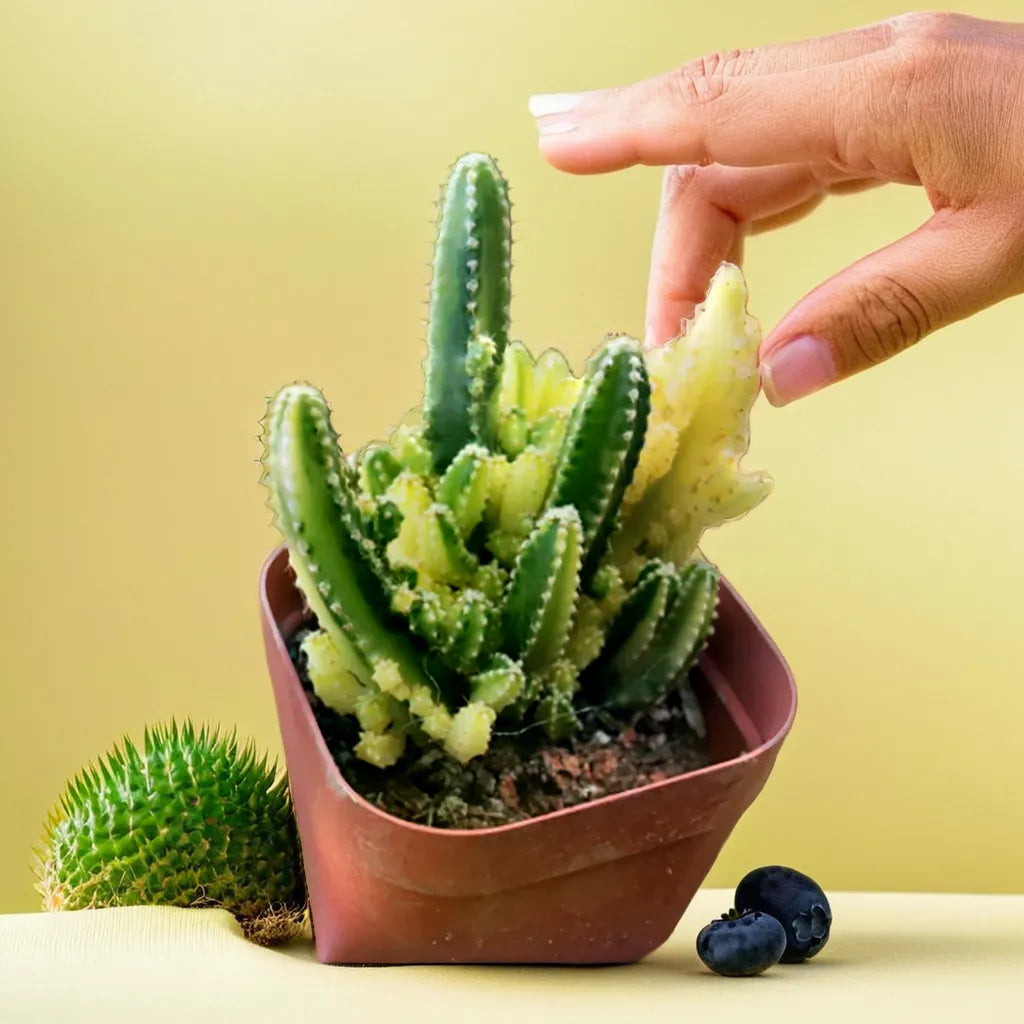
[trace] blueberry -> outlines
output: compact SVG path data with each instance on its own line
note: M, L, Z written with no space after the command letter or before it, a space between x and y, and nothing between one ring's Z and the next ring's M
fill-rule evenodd
M735 895L735 905L739 911L760 911L776 918L784 926L786 937L786 948L781 958L781 963L797 963L811 958L821 951L828 941L832 920L830 905L821 887L806 875L794 869L777 865L758 868L746 875L738 885Z
M697 953L702 962L711 970L720 975L738 977L757 975L778 963L786 946L786 934L781 924L771 916L758 911L740 915L732 911L720 919L711 922L702 929L697 938Z

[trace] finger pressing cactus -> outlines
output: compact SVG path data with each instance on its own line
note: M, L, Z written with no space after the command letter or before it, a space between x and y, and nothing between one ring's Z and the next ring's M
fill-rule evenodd
M436 248L423 414L410 414L385 442L343 458L322 394L305 384L286 387L271 401L266 421L266 481L297 579L317 626L300 645L314 691L326 707L359 723L356 757L385 769L425 743L438 743L448 755L462 762L486 752L496 726L538 726L555 742L582 728L585 708L628 714L675 693L693 730L704 732L703 711L687 679L713 628L719 581L716 569L694 557L701 532L750 508L767 493L768 477L740 472L757 377L757 325L745 314L746 290L738 269L723 264L686 335L649 354L632 338L610 334L578 377L561 354L551 349L535 359L525 344L508 340L509 219L506 187L492 159L474 153L456 163L444 192Z
M258 758L253 746L239 747L234 737L175 723L147 730L141 750L128 739L71 780L47 824L34 871L45 911L153 905L222 907L236 916L246 937L264 946L283 942L302 931L306 902L298 838L286 780L266 758Z

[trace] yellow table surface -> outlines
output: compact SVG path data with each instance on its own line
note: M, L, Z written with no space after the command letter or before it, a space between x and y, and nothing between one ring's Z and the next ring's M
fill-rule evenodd
M756 979L725 979L709 974L695 957L694 942L699 927L728 907L729 893L707 889L698 895L670 942L640 964L615 968L422 967L356 968L320 966L307 939L274 951L256 947L242 938L233 919L225 911L152 908L0 916L0 1022L140 1022L231 1021L285 1024L442 1021L487 1024L604 1024L670 1024L675 1021L823 1022L954 1021L1024 1021L1024 896L834 894L834 929L827 948L809 964L775 968Z

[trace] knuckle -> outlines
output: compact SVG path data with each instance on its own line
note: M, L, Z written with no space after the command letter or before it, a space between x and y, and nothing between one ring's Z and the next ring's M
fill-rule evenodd
M924 140L937 130L935 111L945 108L950 76L946 48L930 42L916 42L911 45L895 45L878 59L859 69L852 69L843 84L843 93L834 97L838 109L863 111L863 116L839 118L842 128L837 132L836 149L841 163L862 169L874 176L890 180L914 181L917 173L912 153L919 152Z
M753 58L753 51L729 50L704 55L686 63L666 77L666 84L674 101L686 105L700 104L713 101L721 97L726 90L729 79L745 73Z
M665 188L671 197L676 198L684 194L694 191L703 175L704 168L696 164L670 165L665 172Z
M851 360L870 366L879 363L916 343L932 331L936 322L936 314L915 290L902 281L889 276L863 282L854 288L852 310L849 321L849 338L852 345Z
M949 38L960 31L963 16L951 12L939 11L916 11L906 13L890 19L896 41L901 44L913 46L938 42Z
M889 51L889 60L884 63L884 70L890 81L892 93L909 96L920 88L921 83L942 81L948 77L948 67L951 44L961 33L958 16L932 12L917 12L898 19L899 24L895 31L895 45Z
M942 72L946 64L951 42L962 34L960 16L938 12L914 12L894 19L895 46L890 49L891 59L885 69L894 79L894 87L908 92L916 83L931 77L936 72Z
M757 51L749 49L728 49L705 54L684 64L681 70L685 71L692 75L707 78L735 76L744 74L751 70L757 59Z
M741 214L737 213L722 185L718 172L720 168L714 165L689 164L671 166L666 169L665 180L666 196L670 202L677 202L685 197L703 205L709 205L718 213L726 217L736 225L742 225L745 219Z

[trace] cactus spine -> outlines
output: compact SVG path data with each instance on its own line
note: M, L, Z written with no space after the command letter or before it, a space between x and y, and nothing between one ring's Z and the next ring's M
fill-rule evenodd
M645 354L631 337L608 335L578 378L560 353L550 349L537 358L509 335L511 221L506 186L492 158L473 153L456 162L444 191L436 242L422 418L411 416L387 440L344 457L323 396L309 385L289 385L271 401L265 420L265 482L302 591L319 628L301 645L310 680L325 705L360 722L359 757L383 768L399 762L409 745L439 744L460 762L486 752L495 723L537 724L556 740L581 728L580 708L596 705L628 713L677 692L696 732L704 721L687 679L713 628L719 581L716 569L694 556L702 531L749 509L767 493L768 477L739 472L756 385L757 327L745 312L746 290L738 271L724 264L687 334L656 353Z

